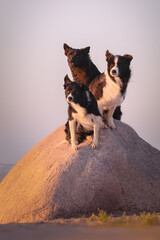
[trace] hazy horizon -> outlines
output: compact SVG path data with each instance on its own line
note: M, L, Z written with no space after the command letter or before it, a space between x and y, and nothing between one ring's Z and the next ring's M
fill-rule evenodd
M113 2L105 0L70 0L66 1L62 0L38 0L13 0L2 0L0 3L0 33L1 37L0 42L0 50L1 54L0 65L1 70L0 107L1 111L0 138L0 163L16 163L33 147L41 140L48 135L59 126L63 125L67 119L67 104L64 95L63 83L64 77L67 73L71 78L71 74L63 48L63 42L74 48L82 48L90 46L90 55L92 60L102 73L106 67L105 53L107 49L114 54L130 54L134 57L131 63L132 75L128 88L125 101L122 104L122 110L123 114L122 121L128 124L137 132L139 136L156 148L160 149L160 130L159 126L160 120L160 84L158 71L160 63L160 29L159 25L160 21L160 1L156 0L137 0L133 1L121 0L116 0Z

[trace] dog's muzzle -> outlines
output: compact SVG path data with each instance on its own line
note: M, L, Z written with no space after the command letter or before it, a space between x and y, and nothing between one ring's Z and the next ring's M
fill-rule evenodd
M73 101L73 97L70 93L67 98L67 102L72 102Z

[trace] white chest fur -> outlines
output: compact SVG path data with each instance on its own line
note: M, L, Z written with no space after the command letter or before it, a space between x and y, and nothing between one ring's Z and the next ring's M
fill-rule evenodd
M100 127L102 127L104 125L102 120L101 116L97 116L93 114L86 114L86 109L81 107L80 106L79 104L75 104L73 103L72 105L77 112L78 113L72 113L73 118L77 120L77 122L81 124L86 130L93 130L95 124L99 126Z
M108 110L112 108L117 108L115 107L120 106L123 101L123 97L120 91L120 83L121 85L120 79L117 79L117 80L116 84L105 72L106 78L106 85L103 89L103 94L101 98L97 101L100 112L102 113L103 110Z
M93 126L94 122L93 124L93 118L95 121L94 116L93 114L88 114L84 116L82 116L76 113L73 114L74 120L75 118L78 122L79 123L86 129L89 130L93 130Z

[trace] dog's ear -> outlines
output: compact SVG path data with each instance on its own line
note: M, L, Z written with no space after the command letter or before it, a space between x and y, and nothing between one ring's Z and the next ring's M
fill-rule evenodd
M106 57L106 58L107 63L112 56L114 56L108 51L110 50L107 50L105 55Z
M131 55L126 54L122 56L124 57L124 58L128 60L129 64L133 58Z
M71 50L73 48L69 47L65 42L63 46L64 48L66 57L67 55L70 49Z
M67 74L64 79L64 86L63 84L64 88L65 90L66 88L66 86L70 84L71 84L71 80L69 78Z
M90 46L87 47L82 49L84 52L88 54L90 50Z

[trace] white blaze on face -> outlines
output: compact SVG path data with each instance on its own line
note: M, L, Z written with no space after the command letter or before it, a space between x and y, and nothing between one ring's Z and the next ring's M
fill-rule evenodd
M118 62L118 56L115 56L114 63L115 63L114 67L110 70L110 75L113 77L117 77L119 75Z

